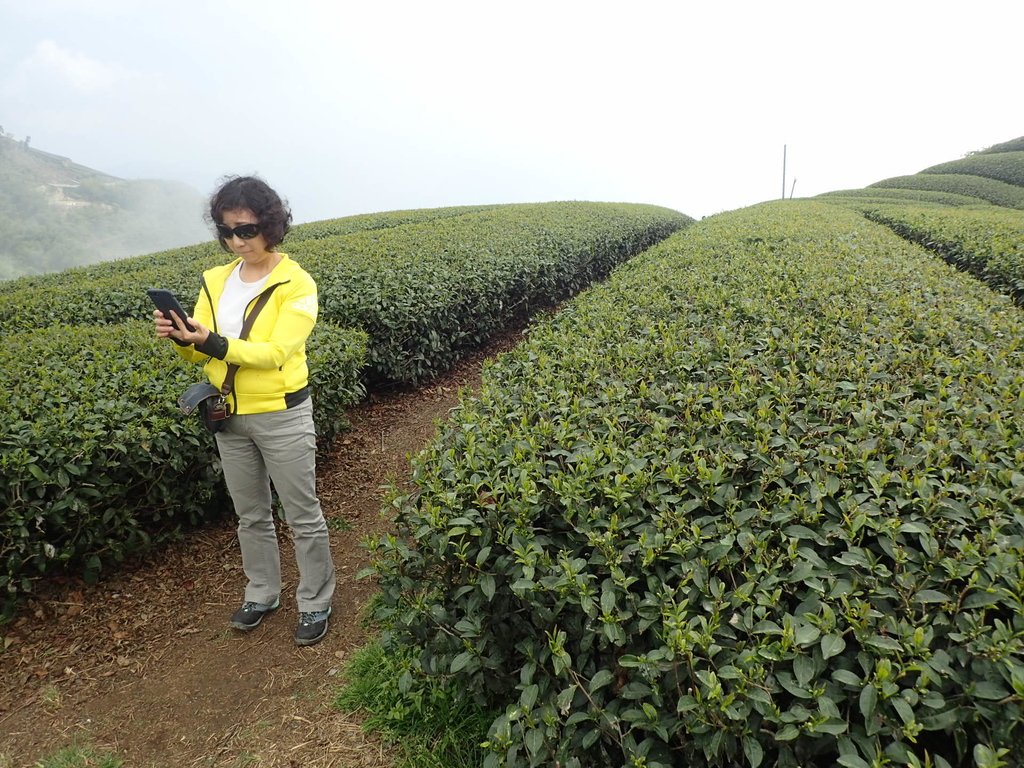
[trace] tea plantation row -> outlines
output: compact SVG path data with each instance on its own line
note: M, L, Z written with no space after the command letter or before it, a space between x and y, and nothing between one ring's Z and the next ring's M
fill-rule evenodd
M925 208L906 205L875 207L865 210L865 216L892 228L896 233L937 253L949 262L983 280L996 290L1011 295L1018 304L1024 304L1024 214L1002 208L945 209Z
M364 328L371 336L368 377L377 382L412 384L447 368L466 349L479 344L517 315L564 298L636 253L693 220L681 214L654 206L592 203L551 203L501 206L479 211L440 209L441 215L429 220L429 211L419 212L422 223L408 223L409 213L401 217L360 217L354 229L345 230L346 218L329 223L344 233L331 236L322 228L311 238L290 237L282 248L311 272L320 289L322 318L340 325ZM57 277L14 280L23 287L0 294L0 325L6 333L58 324L104 324L148 316L152 309L144 290L150 286L174 289L188 309L198 292L200 270L224 261L225 255L213 244L202 245L70 271ZM397 225L367 227L378 219Z
M825 193L815 198L823 202L840 202L846 204L882 204L905 203L947 206L977 206L987 204L982 199L965 195L931 190L869 187L870 188L843 190Z
M377 613L387 642L419 649L404 686L423 673L444 676L500 714L489 729L487 766L877 766L1021 765L1024 676L1024 315L1005 298L853 211L822 203L786 201L711 217L667 239L533 329L527 341L486 369L480 395L464 399L433 444L414 460L415 495L394 497L397 532L373 544L373 570L383 591Z
M1020 187L1024 187L1024 151L1004 151L992 153L976 153L966 157L933 166L923 170L921 174L965 174L992 179Z
M327 320L362 328L371 336L367 375L372 382L412 384L434 376L512 322L578 292L583 287L606 276L615 267L692 221L681 214L654 206L570 203L508 206L436 222L303 243L292 249L293 255L312 273L320 286L323 315Z
M996 205L1011 208L1024 209L1024 186L1016 186L1005 181L964 173L921 173L913 175L894 177L868 185L867 190L894 188L944 192L971 197Z
M213 442L194 416L185 418L177 409L176 397L200 377L199 367L188 366L153 334L152 322L133 321L109 326L55 327L5 336L0 347L0 386L6 394L0 408L0 509L0 618L11 615L39 579L70 571L95 578L101 569L160 542L179 536L182 530L223 514L227 504ZM359 377L366 357L366 333L319 323L308 344L311 386L315 389L314 414L318 435L326 444L345 424L345 410L365 394Z
M146 286L172 286L186 302L194 298L200 268L228 259L208 244L24 281L0 295L4 332L0 349L0 388L8 395L0 404L0 505L0 614L9 614L42 576L83 566L89 574L224 510L213 443L194 418L183 419L174 408L178 394L201 375L153 337ZM349 226L343 219L323 225L310 238L291 241L287 249L319 282L321 314L309 348L318 435L328 441L344 423L344 409L360 398L367 383L411 383L436 374L512 320L562 299L691 220L676 212L650 206L588 203L558 203L464 211L423 212L394 226L366 231L367 218L343 235L324 230Z
M190 296L199 290L198 271L223 262L224 254L215 240L198 244L140 256L107 261L54 273L28 276L0 283L0 297L6 294L18 294L10 300L0 298L0 315L5 330L11 330L9 323L16 321L20 306L36 306L29 303L34 291L58 289L69 284L86 286L110 278L122 281L130 288L142 285L136 278L144 277L162 284L179 286L189 291L182 296ZM487 209L494 206L464 206L456 207L394 211L366 214L294 225L288 235L284 251L296 242L361 231L382 229L444 218ZM107 315L100 313L83 318L77 315L58 316L50 320L69 323L116 322L124 318L137 317L137 311L148 306L133 294L134 302L125 306L115 305L113 314ZM38 317L26 321L26 327L50 324L48 320Z

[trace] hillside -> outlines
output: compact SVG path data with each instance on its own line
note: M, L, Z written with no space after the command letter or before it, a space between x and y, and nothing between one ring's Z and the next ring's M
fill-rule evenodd
M0 280L59 271L72 267L181 246L211 239L202 221L203 198L196 190L176 182L156 180L124 180L78 164L67 158L34 148L5 134L0 135Z
M968 153L962 158L930 166L914 174L887 178L873 183L862 189L839 190L819 196L828 199L842 198L939 203L945 205L991 205L1008 208L1024 209L1024 136L977 151Z

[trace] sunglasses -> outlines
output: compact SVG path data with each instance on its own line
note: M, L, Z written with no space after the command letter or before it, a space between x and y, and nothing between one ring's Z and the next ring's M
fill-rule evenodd
M216 229L219 236L225 240L229 240L236 236L244 240L248 240L257 237L260 233L260 228L258 224L247 223L236 226L233 229L223 224L217 224Z

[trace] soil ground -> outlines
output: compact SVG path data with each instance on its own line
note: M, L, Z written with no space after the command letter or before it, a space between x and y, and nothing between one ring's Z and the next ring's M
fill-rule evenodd
M354 578L369 561L361 540L388 529L381 511L386 483L408 483L410 457L429 441L464 389L476 389L483 360L515 345L520 334L509 333L430 384L412 391L377 394L348 412L353 426L318 464L319 495L331 530L332 549L339 576L329 635L318 645L301 649L291 640L297 617L294 601L295 571L290 542L281 530L285 582L281 608L249 634L231 630L226 620L240 602L244 579L232 521L196 531L93 586L69 579L48 586L18 619L0 629L0 768L25 768L67 746L78 745L117 754L128 768L300 767L381 768L392 765L386 747L362 731L359 718L331 708L349 658L370 639L363 623L363 608L376 589L371 580Z

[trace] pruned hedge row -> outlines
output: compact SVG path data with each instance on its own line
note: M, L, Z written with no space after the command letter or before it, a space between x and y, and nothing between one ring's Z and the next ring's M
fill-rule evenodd
M195 416L185 418L176 408L177 395L201 376L198 367L185 364L164 341L155 339L150 321L97 327L53 327L5 337L0 354L0 454L0 617L9 616L38 580L66 570L95 576L102 568L144 550L228 509L214 442ZM315 388L314 416L320 440L329 441L345 424L345 408L363 397L360 375L366 352L366 334L319 322L308 344L311 385Z
M569 296L629 258L693 220L675 211L650 205L571 202L500 206L433 218L391 227L381 227L294 241L285 250L316 279L324 318L343 326L364 328L370 335L367 377L377 383L412 384L438 374L515 318ZM212 243L153 256L68 271L64 277L25 279L23 289L0 294L0 325L7 333L58 324L96 324L150 316L152 309L144 290L148 287L170 287L189 309L198 293L200 271L228 258Z
M884 188L873 187L864 189L839 190L818 195L815 199L824 202L828 202L885 203L903 202L919 204L923 203L950 206L973 206L990 205L987 201L976 197L932 190Z
M0 283L0 334L59 324L108 324L148 316L152 308L144 291L149 287L164 287L173 289L188 309L199 292L199 276L203 270L224 262L230 258L215 240L156 253L104 262L45 275L29 276ZM487 209L491 206L456 207L375 213L295 225L280 248L285 252L304 242L358 232L384 229L458 216Z
M866 189L883 188L914 189L931 190L975 197L995 205L1020 209L1024 208L1024 188L996 180L974 175L959 174L922 173L914 175L894 177L870 184Z
M303 243L293 248L293 256L318 280L324 318L364 329L370 336L367 378L374 383L413 384L433 377L515 320L574 294L620 264L693 220L669 209L649 205L569 202L502 206L491 210L434 222Z
M1024 152L1024 136L1012 140L991 146L974 154L993 154L1007 152Z
M421 223L493 209L496 205L476 205L472 206L455 206L436 208L400 210L362 214L341 218L300 224L293 227L288 236L291 242L297 242L320 239L354 232L386 229L410 224Z
M786 201L707 218L645 253L532 329L527 341L486 368L480 394L463 400L433 444L414 459L414 494L393 496L396 533L372 543L373 572L382 590L378 612L386 642L419 648L419 664L401 683L414 686L417 672L440 675L504 713L490 727L487 766L879 766L991 766L1024 764L1024 371L1024 317L990 290L857 213L823 203Z
M939 164L922 170L921 174L966 174L993 179L1024 188L1024 151L1003 151L994 153L978 153L956 160Z
M953 265L983 280L996 290L1010 295L1016 303L1024 305L1024 214L1000 208L980 209L934 209L909 206L884 206L863 211L869 219L887 225L899 235L936 253Z

